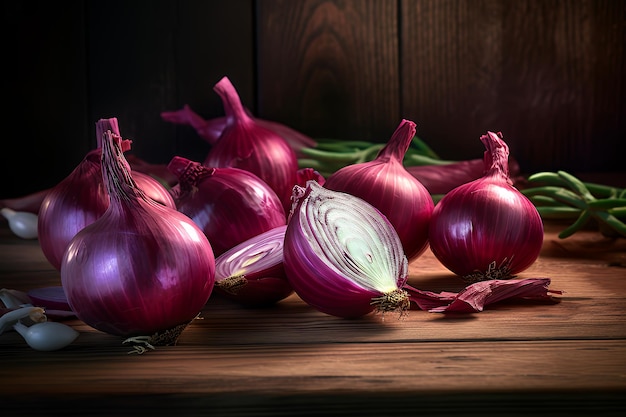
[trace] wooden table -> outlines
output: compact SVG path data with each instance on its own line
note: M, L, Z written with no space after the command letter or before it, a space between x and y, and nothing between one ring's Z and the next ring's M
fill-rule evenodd
M65 349L42 353L29 348L14 330L0 335L0 416L74 415L125 416L149 415L206 416L288 416L338 415L373 416L398 415L408 416L491 415L522 416L618 415L625 411L626 375L626 239L610 240L591 230L561 241L555 235L564 225L547 225L541 258L519 277L551 277L551 289L565 291L557 304L517 299L493 304L478 314L441 314L412 310L405 319L373 314L358 320L340 319L315 311L294 295L269 309L247 309L213 295L201 315L182 333L177 346L159 347L142 355L131 354L120 338L102 333L75 319L66 322L81 332L77 340ZM36 240L22 240L12 235L5 222L0 222L0 287L26 291L40 286L60 285L60 274L48 264ZM410 284L423 290L459 291L464 283L445 269L429 251L411 265Z

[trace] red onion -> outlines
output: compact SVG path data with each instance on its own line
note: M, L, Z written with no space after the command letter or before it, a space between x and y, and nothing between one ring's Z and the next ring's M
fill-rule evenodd
M361 198L374 206L384 214L395 228L402 242L405 254L409 260L415 259L424 252L428 245L428 227L434 204L429 192L415 177L408 173L402 162L405 154L416 132L416 126L414 122L403 119L390 140L379 152L375 159L371 161L349 165L340 169L325 180L324 187L332 190L346 192Z
M174 156L167 167L179 178L179 183L172 188L177 209L192 219L208 238L211 243L215 256L219 256L225 251L240 243L275 227L286 224L286 215L281 202L275 192L264 182L253 173L239 168L211 168L179 156Z
M484 157L485 165L485 175L481 178L455 188L443 197L433 211L429 232L431 250L441 263L450 270L470 282L494 279L507 279L529 267L539 256L543 240L543 225L537 209L528 199L511 184L508 168L509 149L501 133L490 132L480 137L487 150Z
M189 105L185 104L181 110L162 112L161 117L166 121L179 124L188 125L195 129L197 134L208 143L212 145L219 139L227 124L227 117L218 117L206 120L191 109ZM290 145L297 155L300 155L300 150L305 147L312 148L316 146L316 141L308 136L281 123L259 118L254 118L249 110L245 109L246 113L259 125L273 131L279 135Z
M123 154L120 137L107 131L104 136L102 150L102 173L110 199L110 205L100 218L80 231L71 241L63 258L61 269L62 283L69 305L78 318L96 329L110 334L124 336L147 336L148 343L173 344L189 322L195 318L207 301L213 289L215 273L215 261L211 246L207 238L191 219L176 210L156 203L139 188L130 173L130 168Z
M307 181L312 180L316 181L318 184L323 185L325 184L325 177L316 170L312 168L302 168L297 171L297 177L296 184L302 187L306 187Z
M262 306L271 305L285 298L294 292L287 279L283 264L283 248L286 225L282 225L260 234L239 244L225 252L216 258L216 267L215 288L221 294L246 306Z
M109 205L109 197L102 177L101 166L101 141L102 133L107 130L120 134L116 117L108 119L100 119L96 124L96 131L99 138L97 148L89 152L74 170L63 180L47 192L41 203L38 219L38 233L40 245L43 253L55 269L60 270L61 261L66 248L72 238L83 228L101 217ZM175 204L168 190L155 179L143 173L133 172L133 178L139 187L151 198L158 202L171 208L175 208ZM127 140L121 144L124 151L130 149L131 142Z
M284 139L276 133L260 125L247 114L234 87L228 78L224 77L214 86L214 90L221 96L226 114L227 124L219 139L211 149L204 162L205 167L234 167L247 170L255 174L269 185L276 193L283 204L285 211L289 209L290 204L291 191L296 182L296 172L298 168L298 162L294 151Z
M408 262L397 233L385 216L372 205L361 199L350 194L326 189L311 179L305 188L294 186L294 206L289 219L285 236L283 260L289 282L301 299L321 312L341 317L355 318L374 311L406 311L410 306L408 293L401 289L408 277Z

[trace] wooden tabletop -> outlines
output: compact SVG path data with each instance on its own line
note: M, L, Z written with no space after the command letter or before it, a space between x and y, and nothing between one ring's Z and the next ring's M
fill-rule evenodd
M270 308L249 309L212 295L199 320L190 323L175 346L159 347L142 355L131 354L120 338L99 332L75 319L65 321L81 333L74 343L60 351L42 352L32 350L14 330L0 334L0 415L28 416L63 415L135 416L139 415L282 416L345 415L374 416L397 415L410 416L495 415L518 416L621 415L626 409L626 267L626 239L606 239L592 229L562 240L555 236L563 225L548 223L541 257L520 278L551 277L550 289L565 291L555 303L513 299L490 305L480 313L439 314L412 309L406 318L373 314L357 320L342 319L317 312L294 295ZM11 233L5 221L0 221L0 288L23 290L60 284L60 275L46 260L36 240L22 240ZM429 251L411 264L409 283L422 290L459 291L465 283L445 269Z

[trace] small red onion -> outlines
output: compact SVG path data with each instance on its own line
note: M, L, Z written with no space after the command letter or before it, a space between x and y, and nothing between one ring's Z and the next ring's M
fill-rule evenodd
M326 179L324 187L332 190L346 192L361 198L374 206L384 214L395 228L402 242L405 254L409 260L415 259L423 253L428 245L428 227L434 204L429 192L418 180L407 171L402 162L405 154L416 132L416 126L414 122L403 119L390 140L379 152L376 158L371 161L349 165L340 169Z
M179 156L174 156L167 168L179 178L179 183L172 188L177 209L192 219L205 234L211 243L215 256L219 256L225 251L242 242L273 228L286 224L286 215L281 202L275 192L263 181L253 173L242 169L229 167L211 168Z
M109 197L102 177L101 164L101 134L107 130L120 134L116 117L108 119L100 119L96 124L96 129L99 139L97 148L89 152L72 172L64 179L47 192L41 203L38 218L38 232L39 242L43 253L52 266L59 271L64 252L71 239L83 228L101 217L109 205ZM138 172L132 172L133 178L139 187L151 198L158 202L171 208L175 208L174 200L167 189L155 179L146 174ZM130 150L131 141L125 140L121 145L124 151Z
M274 304L292 294L293 290L287 279L283 264L283 248L286 225L282 225L255 236L233 247L216 258L216 268L215 287L216 291L225 296L246 306L265 306Z
M296 154L286 141L278 134L260 125L247 114L234 87L227 77L223 77L213 88L221 96L226 114L227 124L219 139L210 150L203 164L209 167L234 167L247 170L255 174L269 185L276 193L283 204L283 208L287 211L291 204L290 200L292 187L296 184L296 173L298 169L298 164Z
M408 262L397 233L385 216L373 206L365 201L350 194L326 189L311 179L305 188L294 186L294 206L291 212L285 236L283 260L289 282L301 299L321 312L341 317L354 318L365 315L373 311L405 311L410 307L408 293L402 289L408 275Z
M494 279L508 279L532 265L539 255L543 241L543 226L541 218L535 206L511 184L508 167L509 149L501 133L488 132L480 138L487 150L484 157L485 167L485 175L481 178L457 187L445 195L435 207L430 223L429 236L431 250L440 262L451 271L470 282Z
M62 283L69 305L78 318L98 330L120 336L147 336L147 344L173 344L189 322L193 320L204 306L214 288L215 262L211 246L207 238L191 219L176 210L154 202L137 185L130 173L130 168L123 155L121 138L107 130L104 136L102 150L102 173L110 199L110 205L100 218L77 233L70 243L62 261L61 272Z

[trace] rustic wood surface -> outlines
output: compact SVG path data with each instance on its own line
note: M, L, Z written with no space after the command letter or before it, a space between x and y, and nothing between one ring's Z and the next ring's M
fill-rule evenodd
M583 415L619 415L626 410L624 395L626 386L626 240L605 238L591 229L562 241L555 236L562 225L548 224L541 258L519 277L550 277L552 289L565 291L553 303L513 299L490 305L480 313L446 315L413 310L404 318L372 314L356 321L327 316L307 306L296 294L268 309L247 309L213 295L199 318L187 327L176 346L159 347L142 355L131 354L120 338L102 333L73 318L65 322L81 332L76 342L54 353L31 350L17 333L9 330L0 336L0 400L3 416L88 415L134 416L143 414L188 416L387 415L449 416L454 415L560 416ZM19 240L0 222L0 287L22 290L60 284L59 273L48 264L36 240ZM464 284L444 268L429 251L411 264L410 283L417 288L434 291L458 291Z

